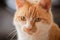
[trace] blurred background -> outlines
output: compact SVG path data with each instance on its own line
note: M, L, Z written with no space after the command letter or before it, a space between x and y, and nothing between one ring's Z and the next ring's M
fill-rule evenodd
M16 38L17 38L15 34L16 34L15 27L13 25L13 17L16 9L15 0L0 0L0 40L16 40ZM54 17L54 21L60 26L60 0L52 0L52 9L51 9ZM14 36L15 36L15 37L14 38Z

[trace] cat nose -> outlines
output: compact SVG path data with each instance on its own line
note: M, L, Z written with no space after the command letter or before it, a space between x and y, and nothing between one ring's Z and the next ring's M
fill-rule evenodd
M24 31L28 33L33 29L24 27Z
M37 28L36 27L29 29L25 27L23 29L26 33L31 34L35 33L36 31L37 33Z

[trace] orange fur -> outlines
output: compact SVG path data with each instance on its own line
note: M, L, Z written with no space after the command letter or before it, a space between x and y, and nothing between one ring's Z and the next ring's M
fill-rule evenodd
M49 40L60 40L60 30L57 25L58 24L53 23L51 28L49 32L49 38L50 36Z
M60 30L57 25L54 23L54 21L53 21L53 16L52 17L51 10L50 10L50 7L51 7L51 0L41 0L38 5L36 5L34 3L32 4L29 2L25 0L25 1L24 1L25 3L23 3L21 2L21 3L19 3L19 0L16 0L17 6L18 6L18 8L17 10L14 17L14 20L18 22L22 22L23 24L26 24L27 23L27 19L29 19L28 21L30 22L30 25L32 28L29 29L29 28L27 28L24 26L23 30L27 33L28 33L28 35L31 35L32 37L33 33L36 33L40 35L40 31L37 33L38 29L36 25L37 23L40 23L40 22L44 24L42 24L43 28L45 28L44 26L46 24L48 25L49 24L50 27L52 27L48 30L48 34L49 36L48 37L50 38L48 40L60 40ZM36 18L40 18L40 20L39 19L37 20L38 22L35 21L36 20ZM47 31L46 29L48 29L47 27L46 29L42 29ZM17 28L18 27L19 30L19 26L16 27ZM31 20L29 18L32 18ZM38 36L37 34L36 36ZM24 17L22 18L22 17ZM15 25L17 25L15 24ZM34 40L36 40L34 39ZM23 6L22 5L23 5ZM22 7L21 7L22 6ZM22 25L23 26L23 25ZM46 39L47 39L47 38ZM37 39L38 40L38 39ZM40 39L39 40L40 40Z

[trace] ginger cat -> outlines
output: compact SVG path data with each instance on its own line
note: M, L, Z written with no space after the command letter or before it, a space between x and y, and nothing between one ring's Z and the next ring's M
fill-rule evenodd
M51 11L51 0L16 0L17 9L15 14L14 17L14 24L16 28L17 32L18 39L16 40L60 40L60 30L57 25L57 24L54 23L53 17Z

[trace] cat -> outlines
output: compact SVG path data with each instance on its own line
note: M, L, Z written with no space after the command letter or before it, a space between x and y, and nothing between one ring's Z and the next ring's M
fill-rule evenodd
M51 0L16 0L16 7L17 5L16 9L17 8L14 16L14 20L13 21L17 31L17 38L18 36L17 40L60 40L60 30L57 24L54 22L53 17L51 10Z

